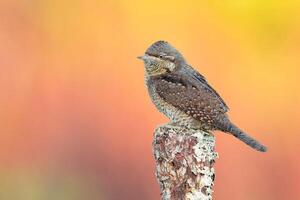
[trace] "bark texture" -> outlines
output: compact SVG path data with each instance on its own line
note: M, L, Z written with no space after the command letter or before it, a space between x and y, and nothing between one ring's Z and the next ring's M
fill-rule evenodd
M214 137L211 133L199 130L189 129L183 127L172 125L165 125L158 127L155 131L153 145L153 151L156 162L156 176L160 185L162 200L212 200L212 195L215 176L214 169L214 162L218 155L214 150L215 145L215 141Z

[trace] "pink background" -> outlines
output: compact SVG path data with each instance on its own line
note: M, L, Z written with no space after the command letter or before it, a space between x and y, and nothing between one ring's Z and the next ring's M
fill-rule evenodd
M167 122L166 118L154 108L145 89L143 64L135 57L144 53L145 49L156 40L167 40L181 51L190 63L206 77L211 85L220 93L231 109L229 115L236 124L268 146L269 150L265 155L252 150L234 138L216 131L218 158L216 165L215 199L246 200L299 200L300 176L299 164L300 96L299 90L300 56L300 2L291 0L282 1L272 0L261 1L255 0L236 1L232 0L216 1L158 1L118 0L114 1L84 0L0 0L0 188L0 199L25 200L55 199L72 200L100 200L139 199L148 200L159 199L159 188L154 175L155 166L151 146L153 130L160 124Z

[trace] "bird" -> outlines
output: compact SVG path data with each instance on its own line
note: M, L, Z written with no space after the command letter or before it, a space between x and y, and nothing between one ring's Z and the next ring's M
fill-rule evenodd
M197 71L190 65L187 62L181 53L167 41L160 40L155 42L146 49L144 55L136 57L144 61L145 75L145 81L150 98L158 110L170 119L171 124L175 124L189 128L207 131L221 131L232 135L251 147L256 150L262 152L266 152L267 148L259 142L247 134L230 121L228 114L229 108L221 97L214 88L210 86L206 78Z

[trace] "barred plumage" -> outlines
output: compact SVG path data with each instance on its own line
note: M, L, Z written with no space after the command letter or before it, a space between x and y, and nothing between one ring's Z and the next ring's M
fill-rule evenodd
M165 41L158 41L148 48L144 56L139 57L144 60L146 71L146 82L151 99L160 112L164 113L169 119L175 123L198 129L209 130L220 130L224 132L230 133L248 145L257 150L263 152L267 149L257 141L247 135L231 123L226 113L229 109L225 102L215 90L211 87L203 76L187 64L181 53Z

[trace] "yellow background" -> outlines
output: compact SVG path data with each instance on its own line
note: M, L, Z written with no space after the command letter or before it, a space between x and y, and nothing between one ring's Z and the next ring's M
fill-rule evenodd
M264 154L256 152L229 135L216 132L218 159L216 165L215 199L246 200L269 200L299 199L300 177L299 163L300 97L299 87L300 57L300 2L296 0L226 0L168 1L154 0L150 1L130 0L107 1L101 0L0 0L0 164L0 199L25 200L43 200L47 199L80 200L159 199L159 188L154 175L154 161L151 148L153 130L160 124L167 122L166 118L156 110L150 101L144 85L144 65L135 57L142 54L149 45L157 40L167 40L182 52L190 64L202 73L225 100L231 109L229 113L233 121L250 134L269 147L269 151Z

